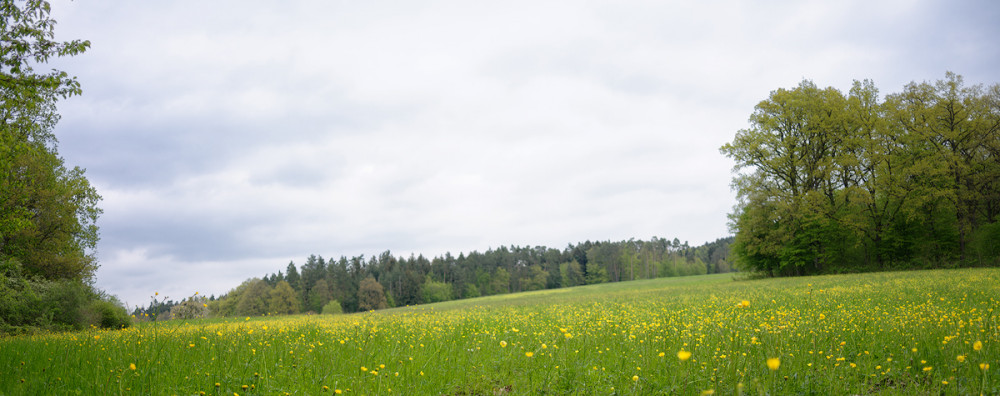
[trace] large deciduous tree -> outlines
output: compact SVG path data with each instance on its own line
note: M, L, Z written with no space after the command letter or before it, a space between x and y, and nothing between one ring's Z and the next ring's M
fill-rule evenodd
M0 141L0 261L17 263L29 275L52 279L90 280L98 266L93 253L98 237L96 221L101 212L97 205L100 197L84 176L81 168L67 168L57 152L57 141L52 131L59 118L56 108L57 100L81 93L79 83L65 72L56 70L41 72L35 69L52 58L80 54L89 47L89 42L80 40L60 42L54 40L55 21L49 17L50 5L44 1L16 2L12 0L1 0L0 5Z

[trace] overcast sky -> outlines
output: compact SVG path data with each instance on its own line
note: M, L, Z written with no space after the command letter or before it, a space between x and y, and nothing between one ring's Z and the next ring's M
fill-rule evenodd
M726 216L736 201L729 187L733 163L717 151L746 125L755 104L777 88L792 88L804 79L846 91L855 79L872 79L883 93L898 92L908 81L936 81L952 70L971 83L1000 83L1000 3L989 1L329 1L56 1L57 39L89 39L93 46L86 54L53 64L79 78L85 94L60 103L59 150L70 165L81 166L103 197L97 285L133 305L147 303L154 291L178 299L194 294L222 294L247 278L277 271L312 254L334 257L376 254L388 249L398 256L456 254L514 244L561 248L578 241L662 237L698 244L729 235Z

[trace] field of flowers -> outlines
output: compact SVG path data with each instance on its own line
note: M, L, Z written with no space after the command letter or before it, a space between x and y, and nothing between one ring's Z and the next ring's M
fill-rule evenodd
M352 315L269 317L141 324L123 331L96 331L0 339L0 394L175 394L179 395L334 394L389 395L642 394L1000 394L1000 317L1000 269L967 269L735 281L730 274L630 282L491 297Z

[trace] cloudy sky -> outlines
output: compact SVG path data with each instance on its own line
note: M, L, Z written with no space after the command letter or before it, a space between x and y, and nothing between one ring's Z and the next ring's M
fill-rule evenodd
M392 251L396 256L454 254L511 244L558 247L586 240L675 237L697 244L728 235L726 215L736 201L729 187L732 163L717 150L744 127L755 104L775 89L794 86L804 79L846 91L854 79L873 79L883 93L897 92L909 81L933 81L954 70L971 83L1000 83L1000 4L992 1L331 1L55 1L58 39L83 38L93 42L88 53L53 64L80 78L85 94L61 103L60 151L69 164L81 166L103 196L97 285L133 305L147 303L154 291L179 299L196 292L222 294L246 278L282 270L291 259L300 264L310 254L337 257Z

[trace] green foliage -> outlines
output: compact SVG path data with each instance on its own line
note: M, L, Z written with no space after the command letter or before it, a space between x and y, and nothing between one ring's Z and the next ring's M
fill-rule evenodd
M361 311L368 311L388 308L384 290L384 288L372 277L368 277L361 281L358 291L358 306Z
M912 83L880 103L878 91L870 81L856 82L847 96L833 88L820 89L808 80L791 90L778 89L756 106L748 128L740 131L721 151L736 161L736 170L745 170L732 180L740 202L730 219L736 235L733 247L738 267L771 275L790 275L931 266L956 262L960 265L979 265L996 262L997 255L979 248L979 238L1000 213L1000 149L1000 137L994 132L1000 124L1000 85L984 91L981 86L965 87L961 77L948 72L945 79L934 83Z
M314 312L320 312L323 306L333 298L329 287L325 279L317 279L309 290L308 295L307 310Z
M87 285L77 281L64 279L50 280L39 277L28 277L23 274L20 263L13 259L0 260L0 334L30 333L42 329L59 331L81 329L92 325L105 328L119 328L128 327L131 323L131 318L117 300L97 292Z
M427 278L422 288L423 292L423 300L428 303L447 301L452 299L452 291L453 293L452 285L444 282L437 282L428 277Z
M288 281L279 281L273 289L269 291L268 310L269 313L278 314L292 314L300 312L301 305L298 299L297 294Z
M92 299L84 308L81 313L83 324L105 329L122 329L131 326L132 320L124 306L114 298L109 297L105 298Z
M467 284L465 291L462 296L462 298L472 298L479 297L482 295L481 294L478 287L474 284L469 283L471 284Z
M342 308L338 300L332 300L323 306L321 313L325 315L331 315L342 314L343 312Z

